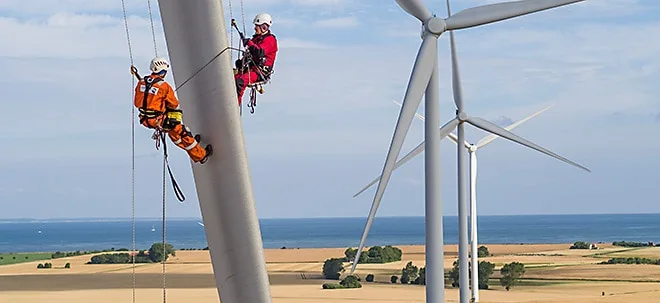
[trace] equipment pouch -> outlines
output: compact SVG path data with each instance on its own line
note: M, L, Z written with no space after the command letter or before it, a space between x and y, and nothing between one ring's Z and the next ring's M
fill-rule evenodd
M177 125L182 123L182 115L183 111L179 109L167 109L166 113L166 117L163 122L163 129L169 130L173 128Z

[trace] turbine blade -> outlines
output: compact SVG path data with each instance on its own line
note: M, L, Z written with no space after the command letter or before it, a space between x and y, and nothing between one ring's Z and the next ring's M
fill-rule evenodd
M467 122L471 124L476 127L488 132L494 133L504 138L540 152L587 171L591 172L589 169L583 166L565 158L538 145L530 141L512 133L500 127L493 123L481 118L475 117L468 117Z
M545 111L553 107L555 105L551 105L529 116L504 128L504 129L508 130L511 130L522 124L527 121L535 117ZM477 148L480 148L488 144L494 140L499 137L500 136L498 136L494 134L490 134L477 142Z
M457 136L451 132L458 126L459 122L458 118L454 118L446 123L441 127L439 131L440 135L440 139L442 139L447 136L451 138L456 138L456 143L457 141Z
M425 148L425 141L422 141L419 145L412 150L397 162L396 163L393 170L395 170L409 161L415 157L422 152ZM440 141L449 134L451 134L451 132L458 124L458 119L452 119L440 128ZM353 196L354 198L359 195L381 179L382 175L375 178L366 186Z
M397 4L405 11L416 18L422 22L432 17L431 13L423 3L419 0L396 0Z
M446 30L453 30L473 27L521 16L566 5L584 1L585 0L523 0L521 1L514 1L484 5L463 10L451 16L446 19Z
M460 73L459 71L457 55L453 31L450 31L450 46L451 52L452 74L452 85L455 104L459 112L463 110L462 90L460 82Z
M415 118L416 117L422 121L425 121L425 117L420 114L416 112L415 114ZM402 104L395 100L392 101L401 107L402 105Z
M418 53L403 101L403 104L391 142L382 173L382 177L378 185L357 253L356 259L350 272L353 273L357 265L369 231L388 182L408 131L412 122L413 117L429 82L437 57L437 37L433 35L425 35L424 39Z
M458 144L458 137L453 133L449 133L448 136L453 143ZM419 119L423 121L425 121L425 117L420 114L416 113L415 116ZM395 100L393 100L393 102L400 106L402 104ZM469 143L465 142L464 142L466 147L468 148L470 147ZM442 136L443 139L446 136Z
M453 143L458 144L458 139L457 135L453 133L449 133L448 136L452 142L455 142ZM464 143L466 143L465 141Z
M452 141L457 144L458 140L457 136L453 133L449 133L448 136L451 140ZM420 114L416 113L415 116L419 119L423 121L425 121L425 117ZM402 104L395 100L393 100L393 102L400 106L402 105ZM469 143L465 142L465 146L469 148ZM443 136L442 136L443 138L445 137Z
M397 162L396 163L393 170L395 170L416 156L421 153L424 149L425 145L425 141L422 141L419 145L412 150ZM381 179L382 175L380 175L372 180L370 183L353 196L354 197L356 197L366 190Z

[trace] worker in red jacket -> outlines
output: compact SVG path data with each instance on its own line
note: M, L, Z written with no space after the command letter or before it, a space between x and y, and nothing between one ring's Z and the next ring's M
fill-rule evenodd
M241 107L243 93L248 85L257 82L268 81L270 78L278 49L277 40L270 30L272 23L272 19L270 15L266 13L261 13L256 15L253 21L255 33L251 38L246 38L242 41L246 48L244 56L236 61L235 79L238 97L238 103Z

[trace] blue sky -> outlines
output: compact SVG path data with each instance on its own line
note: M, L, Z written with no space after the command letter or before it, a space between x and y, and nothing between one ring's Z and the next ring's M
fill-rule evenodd
M494 121L516 121L553 103L555 107L515 129L516 133L592 169L590 174L500 138L479 152L478 214L650 213L660 211L657 186L660 175L660 104L657 80L660 75L660 21L660 2L648 0L589 1L502 22L456 32L467 113ZM367 216L376 186L355 199L351 196L381 172L400 107L391 101L402 99L420 41L420 23L391 1L305 0L243 0L245 19L241 19L241 1L232 1L232 15L252 33L250 22L255 14L264 10L274 16L273 30L281 43L274 79L260 99L254 116L244 110L243 123L259 217L286 217ZM5 74L0 80L4 110L5 143L0 161L0 218L124 217L131 216L131 84L130 65L120 1L25 1L5 0L0 3L0 68ZM151 132L136 125L136 216L157 218L161 213L162 158L150 138ZM377 216L423 215L423 154L394 172ZM168 217L198 217L200 213L187 154L170 144L170 164L188 200L180 205L168 185ZM137 67L145 72L154 53L146 1L127 1L132 44ZM449 140L442 141L442 183L443 209L447 215L456 215L456 148ZM439 38L441 121L451 120L454 110L450 81L448 35ZM423 122L414 120L401 155L423 141ZM156 0L152 1L159 55L167 52ZM496 1L453 0L452 11ZM446 16L444 1L424 1L439 16ZM475 142L487 134L467 126L468 141ZM229 0L224 0L225 16L229 26Z

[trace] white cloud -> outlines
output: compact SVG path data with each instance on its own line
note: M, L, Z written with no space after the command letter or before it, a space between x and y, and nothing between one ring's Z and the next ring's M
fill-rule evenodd
M15 18L0 17L0 33L4 38L3 43L14 46L0 49L0 56L4 57L25 58L65 58L80 59L116 57L128 58L127 39L123 19L104 15L85 15L65 13L60 13L52 16L45 20L39 19L20 20ZM151 56L153 49L149 19L131 17L128 21L133 51L135 56ZM162 30L158 26L157 39L161 52L165 45Z
M324 28L352 28L358 26L359 24L356 17L341 17L337 18L319 20L313 23L314 26Z
M290 49L294 48L313 49L325 49L332 48L332 46L324 44L319 42L302 40L303 39L291 38L282 38L278 40L278 49Z

